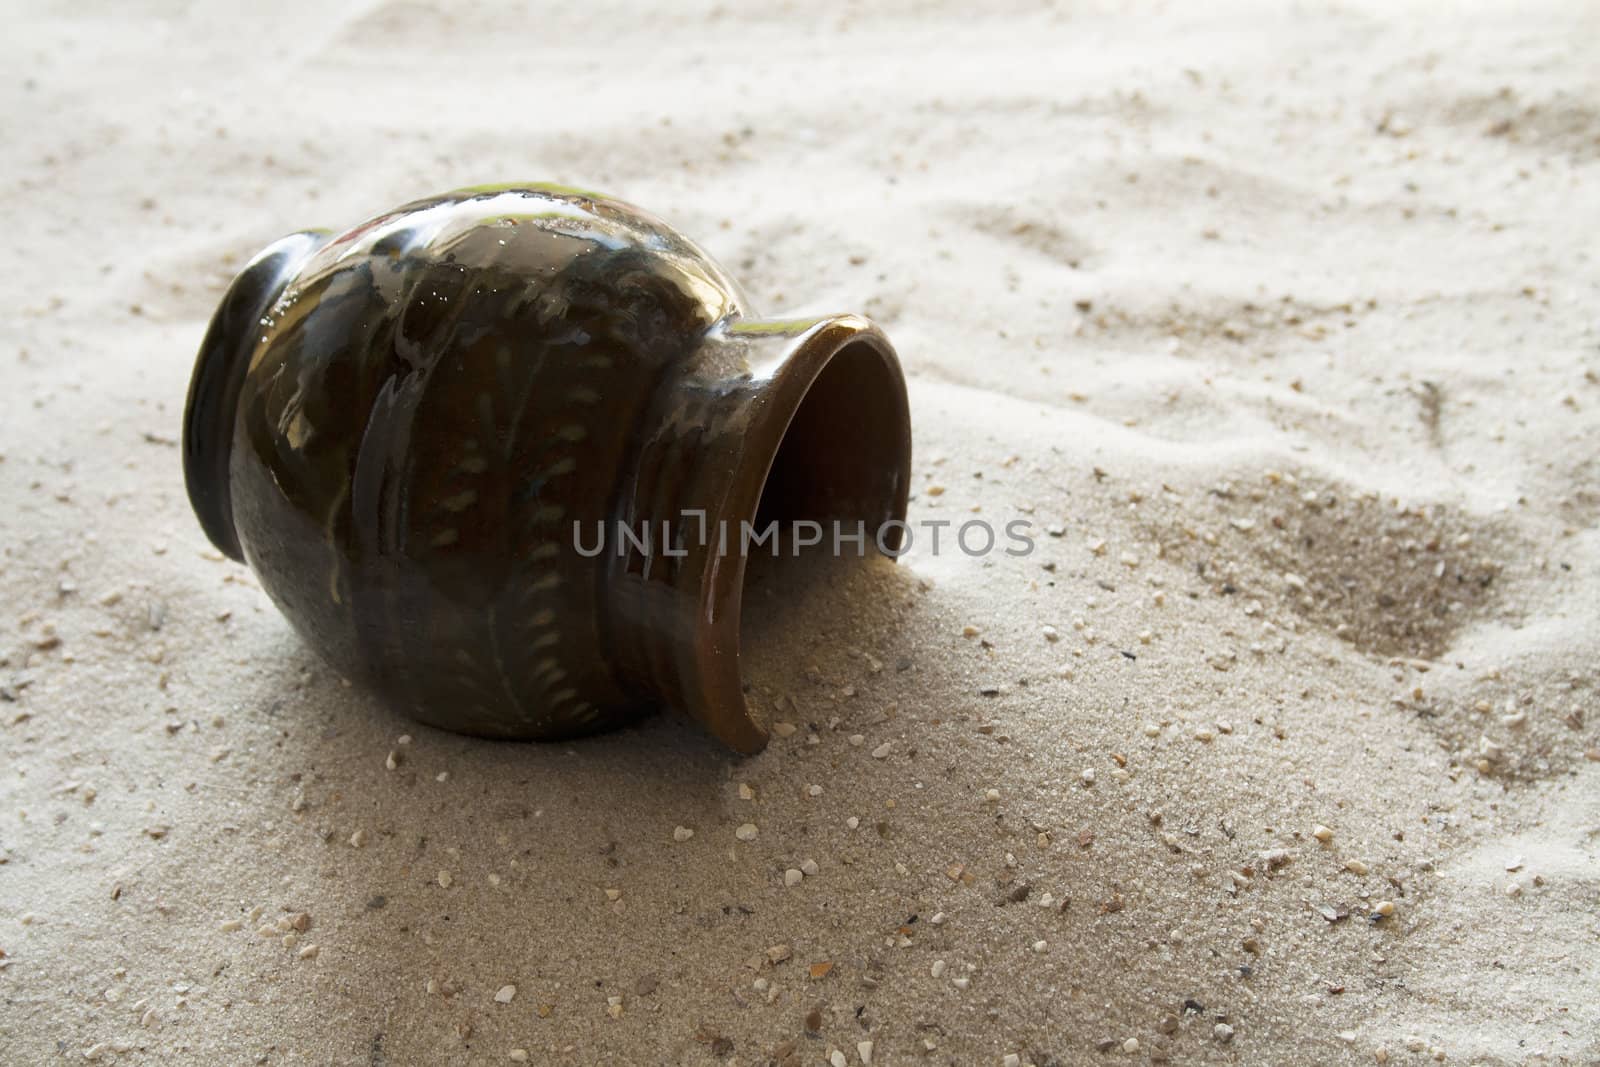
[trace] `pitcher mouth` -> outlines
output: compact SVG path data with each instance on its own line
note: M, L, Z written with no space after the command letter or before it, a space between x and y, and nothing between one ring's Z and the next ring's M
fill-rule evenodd
M261 338L261 323L305 260L332 237L327 231L303 231L284 237L257 254L234 279L213 316L196 358L184 415L182 450L186 488L193 509L211 544L230 558L242 562L242 549L233 524L229 469L237 403L251 355Z
M894 349L882 331L868 320L852 315L805 322L737 326L732 329L771 332L774 327L792 329L796 337L773 367L734 474L725 512L731 522L747 522L759 528L802 520L863 526L865 552L898 549L898 530L888 529L906 517L910 477L911 445L909 407L903 375ZM769 740L766 728L745 699L740 665L741 615L747 556L742 539L728 551L711 554L700 603L702 621L695 649L701 693L692 703L706 728L727 745L747 755L761 750ZM831 550L831 544L818 544L815 550Z

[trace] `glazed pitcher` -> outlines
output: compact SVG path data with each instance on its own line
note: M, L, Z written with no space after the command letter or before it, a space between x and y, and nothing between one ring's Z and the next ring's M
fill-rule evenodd
M701 250L653 216L612 198L552 185L471 188L412 203L339 233L301 231L266 248L235 279L212 320L195 365L186 412L183 454L188 494L205 532L220 551L249 565L272 600L334 668L373 687L398 711L445 729L498 738L565 738L615 727L662 705L689 714L736 751L759 751L767 734L744 700L739 665L740 606L747 545L725 532L797 519L891 527L905 518L911 453L907 393L895 353L880 329L856 314L788 320L755 318L738 286Z

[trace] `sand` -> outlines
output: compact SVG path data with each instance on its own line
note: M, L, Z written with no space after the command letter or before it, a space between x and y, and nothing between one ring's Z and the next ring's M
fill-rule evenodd
M1600 579L1600 265L1600 100L1593 5L1487 6L1452 14L1389 6L1004 5L985 21L938 2L848 9L577 5L538 16L404 3L274 5L258 14L34 7L9 16L3 86L9 255L0 262L0 1063L559 1064L1600 1063ZM243 570L211 552L187 507L175 444L192 353L231 271L270 239L460 185L518 179L568 181L640 202L701 240L769 311L865 310L888 328L908 368L916 436L914 519L1032 518L1038 547L1024 558L915 551L896 567L827 568L787 596L752 595L750 690L784 735L743 761L672 717L584 743L538 746L466 740L397 719L318 663Z

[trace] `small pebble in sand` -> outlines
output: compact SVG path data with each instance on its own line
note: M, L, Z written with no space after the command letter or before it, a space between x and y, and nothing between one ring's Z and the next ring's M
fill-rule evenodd
M695 831L682 825L674 827L673 836L675 841L680 843L685 842L693 838Z
M1146 737L1153 738L1158 737L1161 732L1161 725L1152 722L1144 724L1143 731Z
M1019 1055L1015 1053L1006 1053L1002 1059L1002 1067L1021 1067L1021 1060Z
M985 793L985 800L990 803L997 803L1001 798L999 790L994 788L988 788Z
M1350 859L1345 862L1344 867L1349 872L1359 876L1366 876L1369 872L1369 866L1364 862L1358 859Z
M1125 1053L1132 1054L1137 1053L1140 1048L1140 1043L1138 1039L1130 1037L1122 1043L1122 1049Z
M1042 633L1046 641L1053 643L1058 641L1060 636L1059 632L1056 627L1049 625L1042 626Z
M1373 914L1377 916L1385 918L1392 917L1396 911L1396 906L1391 900L1380 900L1373 906Z
M793 724L786 721L775 722L773 728L773 732L783 739L791 736L797 732L797 727Z
M808 858L800 866L802 873L808 877L814 877L819 874L820 868L816 860Z
M1287 849L1279 848L1275 849L1263 850L1257 853L1262 865L1269 871L1274 871L1285 866L1290 862L1291 856Z
M366 841L366 833L363 829L358 829L351 834L349 840L349 844L353 847L358 849L363 847Z
M784 881L786 886L791 887L798 885L802 882L804 875L798 868L789 868L784 873Z
M621 889L613 888L606 888L604 891L606 897L609 902L615 902L621 899L622 893Z
M1037 954L1042 954L1046 952L1048 948L1048 942L1042 939L1034 942L1031 947L1033 952Z
M807 792L810 797L820 797L824 791L822 786L818 784L813 784L808 787Z
M513 984L505 984L496 991L493 998L496 1003L503 1004L510 1004L514 999L517 992L517 987Z
M930 919L930 924L936 926L943 925L946 921L945 913L938 911Z
M318 945L314 943L308 943L299 949L298 953L298 957L302 959L311 959L315 958L319 955L320 949Z
M1085 786L1092 786L1096 779L1096 770L1090 766L1082 770L1081 775L1081 780Z
M787 944L778 944L769 948L766 952L769 961L775 964L783 962L791 958L792 954L792 948Z
M1234 1031L1233 1027L1225 1023L1217 1023L1213 1028L1213 1036L1218 1042L1225 1043L1230 1042L1234 1035Z
M893 747L893 742L884 742L871 751L872 758L881 760L886 758L891 754Z
M952 984L958 989L964 991L970 987L971 981L969 977L961 976L952 979Z
M398 755L396 751L391 750L386 757L385 764L387 770L392 771L396 770L398 766Z
M1312 836L1320 842L1325 844L1331 842L1334 835L1332 830L1328 827L1321 824L1316 824L1312 830Z
M855 816L851 816L846 819L846 825L848 829L855 830L859 828L860 822L859 818Z
M865 739L864 735L857 733L849 736L848 741L852 746L859 747L864 744Z
M738 790L739 799L745 801L750 801L754 799L755 795L754 789L747 783L740 783Z
M440 870L437 875L437 881L440 887L448 889L453 883L453 877L448 870Z
M243 925L242 920L236 919L223 920L219 925L220 932L235 932L241 929Z
M747 842L755 840L759 834L759 830L755 824L747 822L742 824L735 829L735 836L738 840Z
M529 1054L527 1050L519 1047L509 1050L508 1057L512 1062L521 1063L525 1063L529 1061Z
M934 961L930 969L931 977L937 979L942 977L946 971L947 963L942 959Z
M861 1063L866 1067L871 1067L873 1060L874 1041L869 1040L864 1040L857 1043L857 1053Z
M411 744L413 739L411 735L407 734L401 734L396 741L397 745L404 746Z
M843 1052L835 1048L830 1051L828 1060L831 1067L847 1067L848 1062Z

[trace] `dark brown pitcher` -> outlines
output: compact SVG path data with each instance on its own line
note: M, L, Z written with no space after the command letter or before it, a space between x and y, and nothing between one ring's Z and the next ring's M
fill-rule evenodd
M790 320L754 319L738 286L696 246L644 211L595 193L538 185L468 189L409 204L339 234L300 232L267 247L230 285L195 362L182 450L189 497L208 538L228 556L248 563L273 601L336 669L373 684L396 710L445 729L501 738L564 738L615 727L663 704L689 714L739 752L759 751L767 734L745 706L739 667L740 605L748 538L776 521L864 522L869 548L893 552L907 503L911 434L905 384L893 349L878 327L855 315Z

